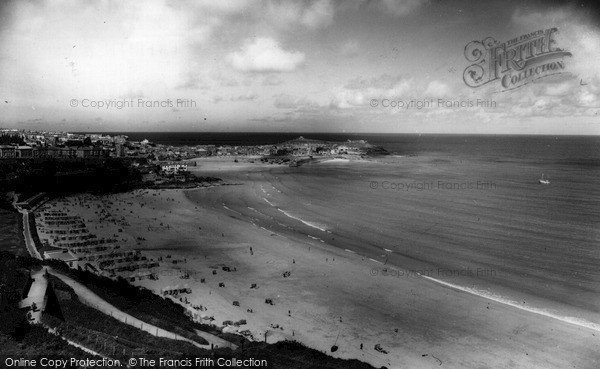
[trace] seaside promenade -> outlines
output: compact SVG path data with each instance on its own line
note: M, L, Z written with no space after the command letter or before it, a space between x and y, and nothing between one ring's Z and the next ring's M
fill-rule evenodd
M26 247L28 251L31 256L40 260L43 259L38 250L33 239L29 221L30 213L28 210L18 209L23 216L23 233Z

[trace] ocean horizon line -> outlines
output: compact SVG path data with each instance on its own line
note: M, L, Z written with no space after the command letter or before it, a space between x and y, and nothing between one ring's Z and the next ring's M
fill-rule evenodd
M600 137L600 134L564 134L548 133L532 134L510 133L407 133L395 132L393 133L387 132L307 132L275 131L172 131L114 131L110 130L102 131L91 130L89 131L63 131L78 134L92 134L96 133L115 134L135 133L136 134L150 133L155 134L178 134L189 133L198 134L202 133L211 134L258 134L289 135L341 135L386 135L397 136L401 135L406 136L461 136L484 137L546 137L550 136L571 137Z

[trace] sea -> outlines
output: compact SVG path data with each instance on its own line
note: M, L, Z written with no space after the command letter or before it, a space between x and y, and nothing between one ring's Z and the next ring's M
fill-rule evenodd
M299 137L329 141L364 140L387 150L391 155L365 163L337 161L304 165L298 168L274 167L267 173L253 173L245 178L270 192L268 197L261 192L235 210L273 231L302 233L329 246L351 251L372 260L383 274L429 279L433 282L530 311L600 330L600 136L459 135L267 133L168 133L121 132L133 140L144 140L167 145L264 145L287 141ZM272 219L283 214L290 220L285 227L273 224ZM222 201L234 209L236 201L234 194ZM542 175L551 182L546 185L538 182Z

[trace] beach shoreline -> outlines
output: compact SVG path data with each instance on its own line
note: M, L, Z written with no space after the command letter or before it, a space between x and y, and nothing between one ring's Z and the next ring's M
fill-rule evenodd
M332 246L335 229L317 222L301 222L305 217L294 207L267 212L259 207L282 209L271 205L281 201L285 191L278 180L284 167L264 164L234 163L231 158L201 160L195 171L199 175L219 174L226 182L237 182L239 186L222 186L188 190L138 190L128 193L99 197L81 195L54 202L54 206L82 216L91 231L107 236L118 235L123 249L140 250L149 258L163 261L157 270L158 280L145 279L133 282L159 293L167 287L188 285L193 292L176 296L203 307L199 317L213 317L216 324L245 319L248 324L228 328L224 331L250 331L255 340L271 340L294 339L337 357L358 359L379 367L428 367L438 364L434 356L451 366L475 367L483 361L492 367L511 365L519 367L559 367L575 360L577 356L597 359L598 342L576 345L577 337L594 337L594 330L519 309L420 278L399 278L382 273L384 269L402 270L349 249ZM93 209L109 208L113 219L126 218L128 226L118 226L99 220ZM390 353L382 354L372 348L379 343ZM551 354L541 347L561 347ZM334 353L328 352L334 344L340 348ZM329 165L345 165L349 163L332 161ZM477 345L481 350L469 351L471 345ZM159 231L149 232L150 227L157 227ZM317 233L303 231L306 227ZM269 298L274 305L264 303Z

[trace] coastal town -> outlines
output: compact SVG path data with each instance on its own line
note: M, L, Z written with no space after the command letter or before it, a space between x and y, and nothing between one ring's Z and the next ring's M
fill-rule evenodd
M73 159L110 157L117 158L145 158L154 162L179 161L202 157L221 156L244 157L260 157L266 160L278 157L286 160L273 160L274 164L293 163L303 159L319 157L329 157L341 155L359 157L377 153L384 154L384 150L371 145L364 140L348 141L343 143L306 139L301 136L294 140L271 145L242 146L214 145L174 146L153 143L145 139L140 141L130 141L126 135L114 135L90 133L76 133L45 131L31 131L11 129L0 129L0 158L56 158Z
M293 172L295 167L311 161L318 163L334 159L357 160L386 151L363 141L327 142L301 138L273 145L236 146L214 145L176 146L156 144L147 140L130 141L127 136L0 130L1 163L4 169L0 174L0 185L22 218L24 242L29 255L56 268L63 266L75 272L130 285L142 292L147 291L182 308L181 312L194 324L198 324L215 334L195 332L210 343L198 346L197 337L187 342L204 349L235 348L239 339L255 342L295 338L300 328L282 320L292 318L292 306L266 285L263 274L251 277L255 283L245 286L248 270L224 254L218 257L209 251L212 244L234 244L247 237L272 240L274 233L264 234L265 228L256 226L251 229L237 230L229 226L213 233L217 214L209 215L207 206L194 205L193 228L183 231L188 226L180 216L183 204L190 206L190 189L212 194L212 187L240 185L241 181L211 177L221 166L268 170L272 166ZM44 294L21 301L20 306L28 311L31 322L52 322L52 286ZM185 341L188 337L140 322L124 316L121 322L143 329L156 336L164 335ZM173 240L186 233L186 243L192 237L209 248L186 253ZM264 247L250 247L244 252L261 264ZM271 320L265 316L276 304L279 318ZM292 266L281 272L283 284L291 276ZM93 306L106 314L119 314L115 309ZM58 322L55 326L62 331L70 329ZM38 271L35 277L43 282L45 277ZM250 295L245 297L240 291L249 288ZM293 255L292 265L302 259ZM52 171L38 170L42 164ZM322 259L336 261L323 253ZM320 253L314 248L311 253L316 257ZM156 250L170 244L169 249ZM258 305L262 300L267 308ZM198 251L205 254L199 259Z
M126 162L141 174L139 193L143 194L146 187L158 190L162 188L188 188L185 183L200 186L209 186L223 183L219 178L199 178L188 171L198 163L192 159L208 157L230 158L233 163L243 159L248 163L299 165L305 162L321 158L350 157L360 158L374 153L386 153L383 149L373 146L362 140L339 143L300 138L275 145L241 146L219 146L213 145L173 146L156 144L147 140L130 141L126 135L117 135L44 131L29 131L10 129L0 129L0 158L6 160L78 160L110 158L115 159L131 159ZM73 268L79 268L112 278L119 276L131 281L158 278L152 268L159 267L159 262L145 257L138 251L121 249L121 243L140 244L143 239L129 240L117 234L128 225L124 217L115 219L110 212L114 204L110 201L102 201L97 206L92 217L115 226L114 233L106 237L99 237L88 229L86 221L79 216L68 214L68 203L59 208L45 204L49 198L44 191L21 199L14 205L23 212L30 211L31 228L35 230L33 253L44 259L57 259L63 261ZM161 223L147 226L160 229L169 227ZM92 194L78 201L92 201Z

